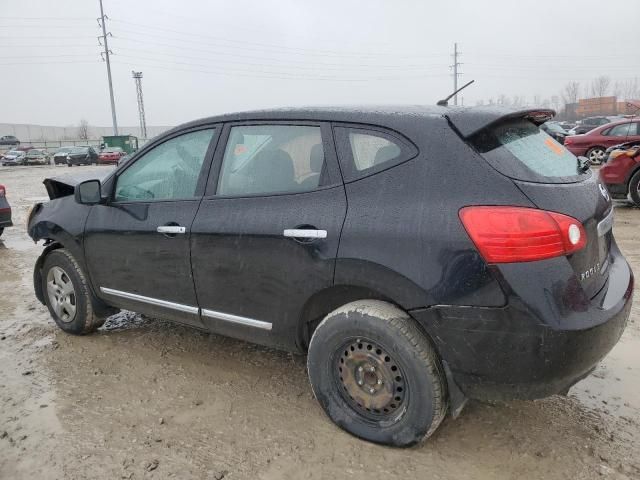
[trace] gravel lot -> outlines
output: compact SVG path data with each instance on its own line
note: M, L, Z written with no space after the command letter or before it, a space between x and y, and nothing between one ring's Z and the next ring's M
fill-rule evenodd
M32 292L32 265L42 249L25 235L25 217L28 206L47 195L41 182L45 176L111 168L107 167L0 167L0 183L6 185L16 227L5 230L0 246L0 479L70 479L165 478L198 479L402 478L457 479L591 478L640 479L640 297L637 292L631 320L621 341L591 376L574 387L567 398L558 396L536 402L514 402L502 405L469 404L457 420L448 419L428 442L407 450L380 447L353 438L331 424L313 398L306 376L305 358L123 312L111 318L96 334L80 338L60 332ZM636 272L640 272L640 210L620 202L616 207L615 236Z

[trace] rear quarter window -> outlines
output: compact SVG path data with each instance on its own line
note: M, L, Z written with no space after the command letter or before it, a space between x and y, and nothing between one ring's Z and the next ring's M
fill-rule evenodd
M382 171L415 157L418 153L418 149L411 142L395 132L380 128L359 126L335 126L334 131L341 167L345 181L353 181Z
M569 183L584 180L591 172L580 172L578 159L563 146L533 123L525 119L515 120L511 119L504 122L492 125L472 136L469 140L472 146L497 170L508 177L520 180L542 183Z

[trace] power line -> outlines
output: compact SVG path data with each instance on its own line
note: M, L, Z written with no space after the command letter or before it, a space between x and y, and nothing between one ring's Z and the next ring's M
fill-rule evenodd
M202 44L202 39L209 40L209 45L218 46L227 49L233 49L253 51L259 50L280 50L268 53L286 53L292 55L319 56L335 58L360 58L364 57L371 58L389 57L398 58L409 58L442 57L446 54L399 55L392 53L380 53L348 52L325 50L319 50L290 47L254 42L249 42L205 35L196 34L166 29L162 29L159 27L145 27L148 28L177 33L184 36L191 36L196 38L178 38L164 34L156 33L141 32L137 30L119 27L118 31L122 31L128 34L144 37L152 37L188 43ZM239 43L247 46L239 45L216 44L216 42ZM119 23L133 23L120 20Z
M435 67L445 67L445 64L418 65L399 66L367 64L368 65L354 64L310 64L302 62L293 63L264 63L233 60L234 54L231 59L200 56L186 55L182 53L158 53L154 50L125 47L119 46L117 50L127 52L136 53L147 60L154 56L164 59L167 57L173 57L181 59L188 59L208 61L213 62L217 65L222 64L228 64L255 67L262 67L280 69L297 69L317 71L318 69L322 69L326 71L340 71L338 72L352 71L355 73L365 74L373 70L391 70L395 73L414 73L417 71Z
M171 63L185 66L210 67L206 65L192 64L184 62L169 62L157 60L150 60L152 61L161 62L161 65L155 64L145 63L138 61L136 63L119 61L119 57L126 57L138 60L138 57L132 57L121 55L115 56L115 63L121 65L134 66L142 66L164 70L188 72L193 73L202 73L223 76L256 78L286 80L308 80L321 81L344 82L369 82L369 81L401 79L405 80L410 79L430 77L444 77L448 74L440 74L405 76L365 76L358 78L327 77L312 75L302 76L283 73L267 73L251 71L208 70L178 67L167 67L166 65Z

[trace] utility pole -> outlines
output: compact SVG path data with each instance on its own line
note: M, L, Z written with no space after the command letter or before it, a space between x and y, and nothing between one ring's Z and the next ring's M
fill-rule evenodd
M136 85L137 100L140 126L141 137L146 140L147 136L145 113L144 108L142 86L141 81L143 77L143 73L141 72L132 71L132 77L134 78Z
M101 17L100 15L98 21L102 29L103 35L98 37L99 41L101 37L103 41L104 51L100 53L102 58L106 63L108 80L110 97L111 108L113 128L114 135L118 135L118 130L115 106L110 61L110 56L111 52L108 47L108 39L107 37L111 35L111 31L107 33L105 19L108 18L104 13L102 0L99 0Z
M459 66L463 65L458 61L461 54L458 50L458 44L454 42L454 52L452 56L454 64L449 67L453 70L453 81L454 91L457 91L458 87L458 78L463 74L459 70ZM458 105L457 97L457 93L454 97L454 105Z

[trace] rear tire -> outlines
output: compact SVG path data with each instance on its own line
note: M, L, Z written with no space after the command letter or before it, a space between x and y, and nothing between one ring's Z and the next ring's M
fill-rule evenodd
M604 157L605 153L605 148L597 146L598 147L593 147L587 151L586 155L592 165L598 165L603 163L605 159Z
M47 306L52 317L59 328L68 333L79 335L91 333L103 325L106 319L98 316L93 309L90 290L86 278L79 265L71 254L65 248L52 251L45 259L42 268L42 288Z
M441 423L447 410L445 378L437 355L426 336L406 313L389 303L373 300L351 302L330 313L317 327L310 342L307 362L310 381L315 396L326 413L339 427L360 438L377 443L401 447L406 447L417 443L431 435Z
M636 206L640 207L640 170L638 170L631 179L629 183L629 194L631 199Z

